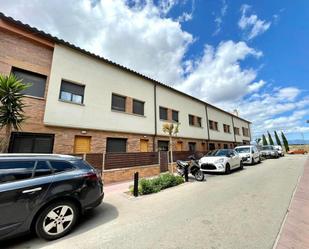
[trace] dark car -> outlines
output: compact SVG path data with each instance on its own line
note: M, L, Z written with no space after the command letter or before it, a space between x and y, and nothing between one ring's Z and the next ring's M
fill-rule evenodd
M49 240L60 238L70 232L77 220L80 214L99 205L102 201L104 195L102 181L96 170L86 162L78 157L59 155L7 154L0 155L0 240L12 237L16 235L31 231L35 231L39 237Z

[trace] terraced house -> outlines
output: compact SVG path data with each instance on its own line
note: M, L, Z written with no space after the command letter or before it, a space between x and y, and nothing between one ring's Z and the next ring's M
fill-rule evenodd
M22 131L12 133L9 152L80 153L131 152L148 152L168 149L168 138L162 131L162 123L167 122L180 123L180 132L175 140L174 149L178 151L205 151L216 148L230 148L250 141L250 122L231 113L225 111L117 64L100 57L50 35L1 14L0 19L0 73L6 74L13 73L26 82L31 82L32 86L25 91L26 113L28 118L22 127Z

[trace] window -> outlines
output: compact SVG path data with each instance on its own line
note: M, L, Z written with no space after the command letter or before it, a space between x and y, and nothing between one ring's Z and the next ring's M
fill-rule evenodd
M160 107L159 109L160 119L163 120L168 120L167 109L168 108Z
M144 115L144 102L137 100L133 99L133 113L136 114L140 115Z
M52 153L53 151L54 138L54 134L27 133L19 132L12 132L11 136L9 149L9 153Z
M179 117L178 116L179 112L174 110L172 110L172 120L176 122L179 122Z
M228 149L228 144L224 144L223 147L224 149Z
M169 142L167 141L160 141L159 139L158 144L158 150L161 151L168 151L169 149Z
M202 127L202 118L201 117L197 117L197 125L198 127Z
M215 150L215 144L213 143L209 143L209 150Z
M51 169L45 161L38 161L36 166L34 176L37 177L44 176L48 175L52 173Z
M218 122L210 120L209 121L209 128L213 130L217 130L218 132Z
M223 129L225 133L230 133L230 125L224 124L223 125Z
M126 97L117 95L116 94L112 94L112 110L122 111L125 112L126 106Z
M190 142L188 143L189 147L189 151L196 151L196 143L194 142Z
M60 96L60 100L66 101L79 104L83 104L84 98L84 92L85 86L76 84L63 80L61 82Z
M1 161L0 164L0 183L10 182L15 181L21 180L28 179L32 177L33 170L35 162L33 161Z
M189 114L189 125L194 125L194 116Z
M64 161L50 161L50 163L52 167L56 173L59 172L61 172L75 169L75 168L71 163Z
M12 68L12 73L19 79L21 79L24 84L31 84L31 86L25 90L24 89L23 94L43 98L45 94L45 87L47 78L46 76L35 73L20 69L16 68Z
M234 132L236 135L240 135L240 131L239 128L235 127L234 128Z
M243 135L248 137L249 136L249 132L248 128L242 127L242 129Z
M109 152L126 152L126 149L127 139L119 138L107 138L107 146L106 151Z

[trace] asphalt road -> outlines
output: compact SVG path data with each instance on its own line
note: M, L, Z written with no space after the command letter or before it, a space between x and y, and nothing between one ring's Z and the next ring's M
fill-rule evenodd
M306 156L287 156L283 158L267 160L258 165L245 167L243 171L236 171L229 175L211 175L206 182L192 182L152 195L140 197L135 199L129 198L124 194L115 192L106 196L104 203L95 210L84 217L73 232L68 236L57 241L47 242L30 235L0 244L0 248L55 248L59 249L126 248L194 248L213 249L218 248L239 249L272 248L288 208L293 192L302 173Z

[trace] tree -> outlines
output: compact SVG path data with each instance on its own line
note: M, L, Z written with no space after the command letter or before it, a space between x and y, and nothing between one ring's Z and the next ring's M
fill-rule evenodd
M163 132L168 134L169 138L169 149L170 153L171 173L173 173L173 144L172 137L177 135L179 132L179 125L181 124L177 123L175 126L173 123L164 123L162 128Z
M274 145L274 143L270 133L267 131L268 135L269 143L270 145Z
M1 152L7 152L10 139L10 134L11 136L12 129L18 130L21 128L21 124L25 119L24 113L24 109L25 105L24 106L23 99L24 95L22 92L30 86L30 84L25 84L15 76L12 74L8 75L8 76L0 74L0 129L5 128L5 137L1 141L0 148Z
M274 133L277 145L281 145L280 146L282 145L278 135L276 131L274 131Z
M289 145L287 140L283 132L284 131L281 131L281 135L284 147L285 147L286 152L290 151L289 150Z
M262 136L262 144L264 145L268 145L268 143L264 134Z
M260 138L256 138L255 141L257 145L259 145L262 139Z

